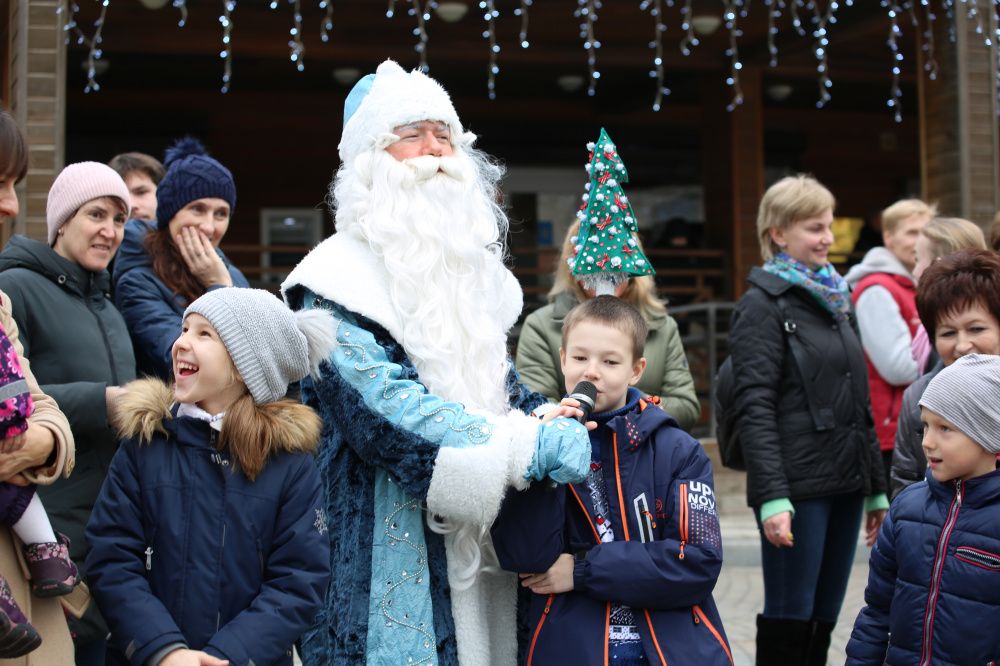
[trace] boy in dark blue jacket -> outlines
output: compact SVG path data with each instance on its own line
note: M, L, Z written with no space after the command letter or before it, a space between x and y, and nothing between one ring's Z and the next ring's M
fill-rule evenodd
M1000 661L1000 478L996 457L1000 450L1000 356L970 354L943 369L929 384L920 400L924 451L929 465L925 481L908 486L894 500L871 555L869 580L865 595L867 606L859 613L847 650L849 666L913 664L943 666L974 665L996 666Z
M679 428L676 421L656 406L657 398L642 398L634 387L646 366L642 353L647 331L643 318L633 307L613 296L598 296L574 308L565 318L560 356L568 392L580 381L591 381L598 390L591 427L592 465L586 481L552 490L544 482L508 495L492 531L500 566L520 574L522 586L531 590L526 656L527 664L697 664L701 666L733 664L730 649L711 593L721 569L722 553L710 462L699 443ZM567 399L546 417L582 415L575 400Z

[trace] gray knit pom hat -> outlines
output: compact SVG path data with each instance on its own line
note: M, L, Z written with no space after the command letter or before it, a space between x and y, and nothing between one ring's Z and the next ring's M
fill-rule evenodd
M919 401L920 405L934 412L953 424L964 434L991 453L1000 454L1000 356L970 354L961 357L949 366L941 370L930 382Z
M184 312L184 318L193 313L203 315L216 330L247 387L257 404L273 402L285 397L290 383L300 380L312 372L318 374L319 365L327 359L335 344L334 321L327 311L317 309L293 312L278 298L264 290L233 287L213 289L191 303Z

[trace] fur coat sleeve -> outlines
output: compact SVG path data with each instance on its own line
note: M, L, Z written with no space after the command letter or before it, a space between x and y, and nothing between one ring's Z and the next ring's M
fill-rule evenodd
M325 366L325 375L314 382L309 396L315 407L346 435L345 440L363 460L388 471L410 496L426 501L429 510L442 518L482 525L492 524L507 487L526 488L526 474L534 457L540 421L517 410L500 415L473 412L460 403L445 400L429 392L398 344L372 323L325 300L312 303L332 310L336 318L336 346ZM524 408L535 408L543 400L527 392L514 380L509 385L510 392Z

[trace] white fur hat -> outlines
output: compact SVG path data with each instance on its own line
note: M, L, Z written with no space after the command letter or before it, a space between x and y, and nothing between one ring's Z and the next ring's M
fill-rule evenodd
M345 115L342 136L338 149L342 163L351 164L358 155L374 148L385 148L397 139L392 133L392 129L405 124L427 120L444 122L450 127L452 145L471 143L475 135L464 135L461 123L448 94L438 82L416 69L408 73L392 60L385 60L374 73L359 80L345 101Z

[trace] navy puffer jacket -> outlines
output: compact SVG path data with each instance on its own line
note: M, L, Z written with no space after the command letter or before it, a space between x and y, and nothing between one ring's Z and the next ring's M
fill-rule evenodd
M144 665L167 646L179 643L229 661L232 666L292 666L291 646L310 625L323 602L329 578L329 541L318 472L310 450L317 440L289 445L302 431L304 405L280 403L283 415L274 419L275 428L282 431L277 450L253 483L230 463L229 451L217 449L217 433L204 421L187 417L165 418L149 444L127 439L117 452L85 533L92 548L86 559L92 591L110 629L108 664ZM129 385L131 395L139 384L157 383L155 379Z
M893 503L871 554L869 580L865 595L867 606L859 613L847 650L847 666L882 665L986 666L1000 664L1000 470L968 481L936 482L928 471L925 481L906 487Z

